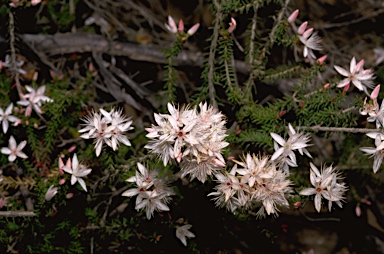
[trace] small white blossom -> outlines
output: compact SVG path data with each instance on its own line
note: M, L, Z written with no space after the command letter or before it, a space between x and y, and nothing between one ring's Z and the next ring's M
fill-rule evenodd
M37 90L27 85L25 86L26 90L30 93L23 95L21 95L21 100L16 103L18 104L26 107L25 116L30 116L32 112L32 109L36 111L37 113L42 114L41 108L42 104L42 103L49 102L53 102L53 100L48 97L44 95L46 89L45 84L37 89Z
M191 232L188 230L193 226L189 224L188 224L186 225L181 226L176 229L176 236L186 247L187 245L186 237L187 238L193 238L196 236Z
M145 166L140 163L137 163L138 169L136 172L136 175L126 180L129 182L136 182L136 188L132 188L122 193L122 196L132 197L137 195L136 200L136 204L135 209L140 210L145 208L146 212L146 216L149 221L153 215L154 211L169 211L167 204L171 199L170 195L174 195L173 191L168 185L168 179L163 177L158 177L158 171L156 170L152 171L148 170Z
M68 173L71 174L71 185L73 185L77 182L79 182L79 183L84 190L87 191L87 188L85 182L82 178L83 177L88 175L92 170L87 168L83 165L79 164L78 159L76 153L73 156L71 163L71 166L68 166L69 163L68 163L62 167L63 170Z
M381 136L383 135L378 133L377 132L375 139L375 144L376 148L372 147L363 147L359 149L372 157L374 157L373 170L374 173L376 173L380 167L382 163L384 156L384 142ZM372 137L369 135L368 135L368 136Z
M46 201L50 201L57 193L58 188L56 187L53 186L55 185L51 185L47 191L45 195L45 199Z
M17 59L15 63L16 71L19 73L26 76L27 72L21 68L24 65L24 61L23 60L17 61ZM4 67L10 68L12 67L11 60L10 56L8 55L5 56L5 61L1 61L0 59L0 68L1 70L3 66Z
M3 134L7 133L8 128L9 126L9 122L15 122L20 121L20 119L12 115L11 116L13 108L13 104L12 103L6 108L5 112L1 107L0 110L0 120L2 123Z
M272 161L276 161L283 170L287 173L289 173L289 166L293 167L297 167L296 156L293 150L298 150L301 155L305 154L306 155L311 158L311 156L306 149L311 144L307 144L310 138L309 134L297 133L294 129L290 123L288 126L289 129L288 132L289 137L287 141L283 139L279 134L273 133L270 134L274 140L274 144L275 152L271 158Z
M343 196L347 188L343 182L339 183L340 178L339 174L334 171L335 169L330 166L325 168L321 168L321 173L314 164L310 162L310 178L311 184L315 187L311 188L307 188L300 191L300 195L315 195L314 202L316 210L320 213L321 207L321 202L322 198L328 200L328 206L330 212L332 207L332 202L334 202L340 207L342 207Z
M367 70L363 70L364 60L362 60L358 63L356 63L356 60L354 56L350 62L350 66L349 71L339 66L335 65L334 67L338 73L345 77L347 77L341 81L337 84L337 87L344 87L349 86L351 82L352 82L354 86L358 88L360 91L364 91L367 95L368 93L367 88L373 88L374 85L372 81L374 75L371 69L365 69Z
M321 38L317 35L317 31L313 32L313 28L311 28L307 30L301 35L299 35L300 42L301 41L304 45L303 56L312 59L316 59L316 57L313 52L313 50L322 50L321 42L322 44Z
M12 162L16 159L16 157L24 158L24 159L29 157L21 150L25 147L25 146L27 143L27 141L22 141L18 146L13 136L10 136L9 142L9 146L8 147L4 147L1 149L1 153L8 155L8 159L11 163Z

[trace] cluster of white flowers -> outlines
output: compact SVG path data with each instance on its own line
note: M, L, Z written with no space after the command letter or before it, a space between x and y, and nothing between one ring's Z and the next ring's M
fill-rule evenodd
M337 85L337 87L344 87L345 90L348 90L351 82L357 88L361 91L364 91L368 95L367 88L373 88L373 84L372 79L374 78L374 74L372 70L373 69L365 69L365 71L363 67L364 63L364 60L362 60L357 63L355 57L353 57L350 63L350 67L348 72L348 70L336 65L334 67L336 71L340 74L345 77L344 79L340 81Z
M286 141L279 135L275 133L270 134L274 140L274 146L275 152L272 156L271 160L276 162L278 166L282 169L289 175L289 166L293 167L297 167L296 157L294 151L294 150L298 150L301 155L305 154L306 155L311 158L312 157L305 147L311 146L306 142L309 142L309 134L300 133L296 133L296 132L290 123L288 126L288 133L289 137L287 141Z
M154 153L159 154L165 166L171 160L176 159L180 164L182 173L181 178L190 173L191 179L196 178L202 182L206 181L207 176L220 169L225 166L225 161L221 153L222 149L229 145L224 140L226 133L224 115L215 108L204 103L199 103L199 112L196 107L193 110L188 107L177 108L168 102L168 109L170 114L154 114L155 120L158 125L154 125L150 128L145 128L148 132L147 137L151 139L145 147L149 149Z
M291 191L291 182L287 178L287 174L276 168L275 164L270 160L269 156L260 157L255 155L250 155L248 152L243 161L233 161L236 163L230 172L220 173L215 174L218 184L215 188L216 191L209 194L209 196L216 196L214 199L218 207L226 207L229 211L233 212L237 209L251 211L258 208L257 217L264 217L271 214L277 215L278 207L290 207L286 197Z
M104 142L114 150L114 151L118 149L119 141L126 145L131 146L129 139L123 134L127 131L133 129L131 126L133 120L122 115L122 110L118 110L113 109L109 112L101 108L100 109L101 114L93 112L87 116L83 119L85 127L79 130L80 133L84 133L80 137L87 139L96 139L95 144L96 156L100 155L102 148Z
M325 168L321 168L321 173L314 164L310 162L310 181L314 188L307 188L300 191L300 195L315 195L314 202L316 210L320 213L321 207L321 198L328 200L328 206L330 212L332 207L332 202L334 202L340 207L342 207L343 196L347 188L343 182L340 183L337 181L341 179L339 173L331 166Z
M137 187L128 190L122 193L122 196L132 197L137 195L136 200L136 210L140 210L145 208L146 212L146 216L148 220L153 216L155 210L158 211L169 211L167 204L171 199L170 195L174 195L173 191L168 185L168 179L164 177L159 177L159 171L155 170L151 171L146 168L145 166L140 163L137 163L138 169L135 176L130 177L127 181L136 183Z
M24 94L26 95L21 94L21 100L16 103L18 104L26 107L25 114L25 116L30 116L32 112L32 109L36 111L37 113L42 114L41 108L40 108L44 102L53 102L53 100L48 97L44 95L46 89L45 85L41 86L37 90L27 85L25 86L26 90L30 93Z

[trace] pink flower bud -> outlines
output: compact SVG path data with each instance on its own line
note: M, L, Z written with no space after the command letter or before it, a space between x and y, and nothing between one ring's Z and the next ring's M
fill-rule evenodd
M304 32L302 36L306 39L312 34L313 30L313 28L310 28L308 29Z
M364 198L360 201L367 205L371 205L372 203L368 200Z
M66 181L66 180L67 179L63 178L59 180L59 185L63 185Z
M326 89L330 87L330 84L328 83L326 83L323 87Z
M325 55L317 59L317 62L322 65L326 59L327 57L327 55Z
M355 208L355 212L357 217L360 217L361 215L361 210L360 205L357 205Z
M294 203L294 207L297 209L301 207L302 204L301 201L298 201Z
M182 19L180 19L178 28L178 32L181 34L185 33L184 32L184 24Z
M214 164L220 167L225 167L225 163L221 161L216 158L212 160Z
M74 146L71 146L68 150L69 153L71 153L76 149L76 145L72 145Z
M180 152L176 158L177 162L180 163L182 159L182 153Z
M230 33L234 33L233 32L236 28L237 24L236 20L233 18L231 18L231 22L228 24L230 25L227 31Z
M198 22L197 24L196 24L190 28L187 32L188 35L191 36L196 33L196 32L198 29L200 25Z
M302 35L305 31L308 23L307 21L303 23L299 26L297 33L298 35Z
M154 131L154 129L152 128L145 128L146 131L150 133Z
M171 16L168 16L168 24L165 25L168 30L172 33L177 33L177 28L176 24L174 20Z
M32 80L35 81L38 79L38 73L36 70L33 75Z
M373 100L377 99L380 89L380 85L377 85L373 91L372 92L370 96L371 99Z
M72 193L67 193L65 197L68 199L70 199L74 197L74 194Z
M295 11L291 13L292 14L288 17L287 21L290 23L294 23L294 22L296 19L299 13L299 11L297 8Z
M349 91L348 90L350 87L350 83L348 83L344 88L343 90L345 91Z
M45 199L46 201L50 201L57 193L58 188L56 187L53 186L55 185L51 185L45 195Z

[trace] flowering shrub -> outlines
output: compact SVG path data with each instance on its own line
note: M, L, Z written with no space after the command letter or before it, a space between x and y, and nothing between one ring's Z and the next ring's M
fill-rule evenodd
M165 12L162 6L132 0L122 6L109 0L96 5L94 1L72 1L64 5L56 1L12 1L1 8L2 20L9 25L1 30L7 38L6 49L1 51L0 74L0 119L2 126L0 214L0 224L4 230L0 234L1 252L25 253L103 253L148 252L165 242L181 252L213 251L201 242L208 224L199 225L198 216L208 216L202 203L208 202L215 214L224 214L237 222L258 220L258 232L271 242L273 237L264 221L277 221L277 217L291 212L320 219L334 212L349 211L345 204L353 204L357 218L362 214L360 206L372 204L366 190L353 180L365 177L375 190L382 188L381 170L384 154L384 100L379 107L378 98L382 97L379 83L384 76L379 66L383 60L384 50L375 47L376 61L365 60L352 51L339 59L340 53L328 52L330 40L321 29L308 27L313 21L300 21L301 12L289 1L213 1L210 5L212 12L198 23L187 18L179 18L178 26L171 14L156 17ZM57 27L40 22L34 35L20 25L23 11L54 22ZM87 5L87 14L80 14L81 5ZM272 19L262 11L274 10ZM298 245L296 251L309 251Z

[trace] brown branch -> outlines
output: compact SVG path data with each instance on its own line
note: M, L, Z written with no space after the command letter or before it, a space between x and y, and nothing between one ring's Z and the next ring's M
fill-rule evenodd
M37 215L32 211L0 211L0 217L33 217Z
M91 52L100 53L105 53L114 56L125 56L136 61L144 61L154 63L165 64L166 60L163 51L165 49L158 46L142 45L136 43L126 42L110 41L99 35L87 33L67 33L63 34L59 33L54 35L32 34L25 34L19 35L23 40L26 43L35 49L43 52L48 55L58 55L76 53L87 53ZM195 52L183 50L178 56L174 58L175 62L178 66L202 66L204 57L202 52ZM244 74L249 74L249 65L242 61L235 60L235 70Z

